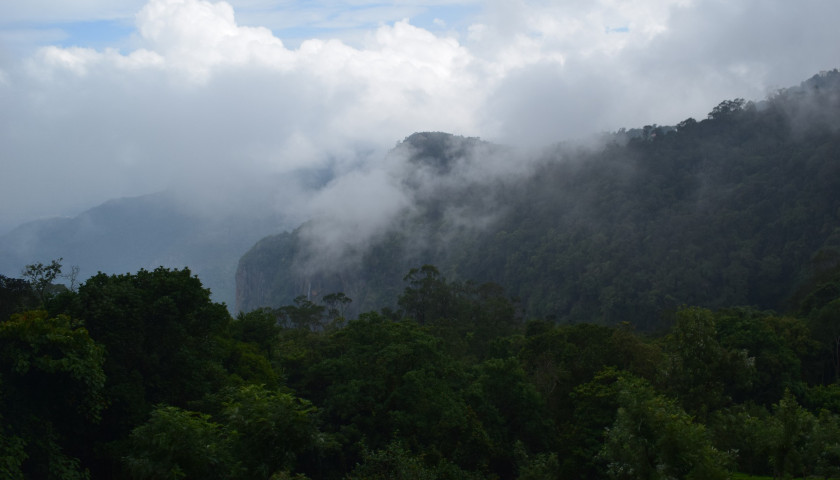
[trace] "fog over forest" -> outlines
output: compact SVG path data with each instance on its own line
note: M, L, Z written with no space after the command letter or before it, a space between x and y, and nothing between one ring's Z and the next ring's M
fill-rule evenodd
M820 71L835 67L840 34L834 26L840 7L832 2L747 1L730 4L685 1L591 2L437 2L431 6L410 2L387 6L362 2L351 7L327 2L278 3L245 1L153 0L146 2L61 2L41 1L0 5L0 159L0 234L33 219L75 215L111 199L169 191L191 215L224 216L264 208L278 219L278 230L293 227L311 216L332 215L356 226L374 228L410 200L393 185L393 172L404 167L386 154L400 140L416 131L444 131L532 151L559 142L652 123L674 124L688 117L701 118L722 99L740 97L757 100ZM511 164L498 161L500 177L510 174ZM492 165L484 163L480 174L493 175Z

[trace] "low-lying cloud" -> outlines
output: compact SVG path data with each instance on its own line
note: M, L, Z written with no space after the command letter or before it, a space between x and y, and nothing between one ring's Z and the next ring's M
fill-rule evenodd
M416 131L444 131L522 146L536 146L626 126L675 123L689 116L702 116L722 99L740 97L759 99L774 89L794 84L820 70L836 67L840 33L831 20L840 17L840 4L816 0L793 3L778 0L725 3L682 0L626 2L485 2L463 30L428 31L406 19L387 22L348 41L326 38L305 39L291 47L268 28L256 25L251 15L247 26L239 24L232 4L199 0L151 0L137 11L133 38L111 48L46 46L22 58L5 51L0 57L0 232L35 217L73 214L111 198L171 189L182 191L191 205L232 209L256 185L271 191L271 207L299 219L330 214L353 226L372 229L412 201L393 185L395 177L383 158L396 141ZM492 177L494 170L488 162L479 172Z

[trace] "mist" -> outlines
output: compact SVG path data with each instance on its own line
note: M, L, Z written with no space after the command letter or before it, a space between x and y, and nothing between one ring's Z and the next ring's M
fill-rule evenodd
M418 26L414 19L386 16L375 26L363 22L287 43L277 22L288 24L301 13L296 10L281 22L282 9L260 18L245 2L222 3L197 0L150 0L126 22L132 34L109 45L75 46L48 42L23 48L12 23L2 23L0 67L0 159L0 234L33 219L75 215L111 199L167 191L189 214L226 216L263 209L281 219L278 229L293 228L313 218L328 218L341 228L308 227L310 238L323 240L322 258L332 262L377 235L398 216L409 214L419 198L451 182L492 184L526 172L533 152L561 141L652 123L674 124L688 117L701 118L723 98L757 99L836 64L840 34L830 20L840 16L840 5L830 2L744 2L728 5L676 0L617 6L610 2L485 2L450 27ZM449 176L425 170L401 154L389 153L400 140L417 131L442 131L516 148L518 160L482 153L458 162ZM8 18L33 20L39 13L4 5ZM417 6L387 14L435 14ZM451 212L455 224L470 216ZM493 221L489 212L479 223ZM247 21L238 20L240 6Z

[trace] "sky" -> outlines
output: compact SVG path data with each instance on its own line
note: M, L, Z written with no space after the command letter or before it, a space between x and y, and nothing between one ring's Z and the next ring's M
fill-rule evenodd
M376 190L352 182L375 179L381 191L391 187L383 154L414 131L443 131L531 149L588 135L651 124L669 125L691 117L701 119L722 100L740 97L759 101L780 88L796 85L820 71L840 67L840 3L835 0L504 0L368 1L233 0L226 2L195 0L0 0L0 234L27 220L75 214L113 198L174 189L188 202L211 209L231 208L257 184L276 189L275 208L309 214L309 204L324 210L362 196L357 205L376 207ZM326 187L310 180L327 170L334 177Z

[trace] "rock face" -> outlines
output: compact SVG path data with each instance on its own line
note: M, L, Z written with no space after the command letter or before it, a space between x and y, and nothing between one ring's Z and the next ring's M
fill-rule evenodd
M290 234L284 233L263 238L245 254L239 261L236 273L236 296L235 307L237 311L246 312L275 303L272 296L275 285L275 279L289 268L288 262L283 262L293 254L294 248L289 243L293 240ZM296 293L302 293L301 289L295 288Z

